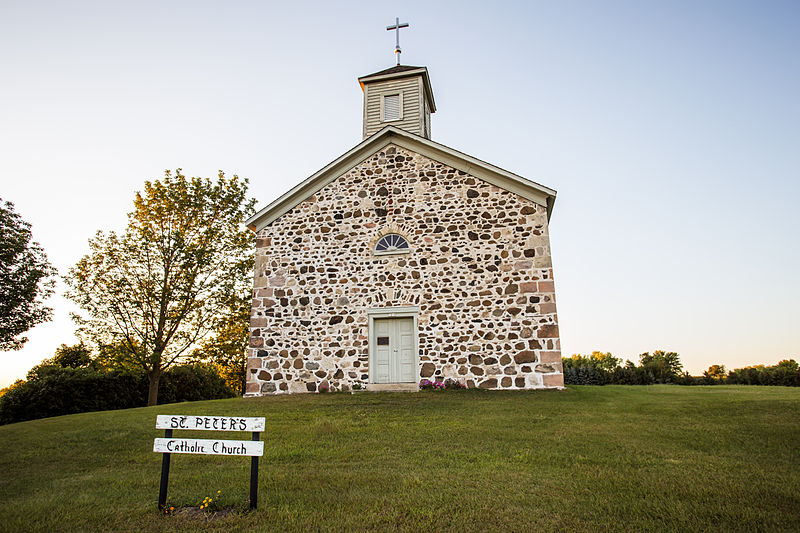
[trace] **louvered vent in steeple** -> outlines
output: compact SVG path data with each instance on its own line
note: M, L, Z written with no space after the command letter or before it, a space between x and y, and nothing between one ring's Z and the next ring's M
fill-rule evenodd
M358 79L364 93L363 126L363 138L367 138L386 126L390 125L430 139L430 116L436 109L427 68L399 65Z
M388 122L401 119L400 112L401 109L400 104L400 94L396 94L394 95L384 95L383 100L384 106L383 121Z

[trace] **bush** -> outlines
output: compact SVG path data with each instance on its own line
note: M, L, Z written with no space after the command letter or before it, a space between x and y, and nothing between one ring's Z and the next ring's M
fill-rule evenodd
M777 365L771 366L758 365L734 370L730 371L725 379L725 383L732 384L763 385L796 386L800 386L800 368L797 362L793 359L781 360Z
M651 383L672 383L676 382L682 372L682 364L677 353L673 352L666 352L662 350L657 350L652 353L644 353L640 355L640 368L644 369Z
M607 371L588 365L582 365L580 366L565 366L563 370L565 384L586 385L603 385L610 382Z
M688 385L686 386L707 384L707 378L704 376L693 376L688 372L683 372L682 374L678 375L675 379L674 383L678 385ZM720 383L717 381L711 384Z
M227 386L225 380L213 366L200 363L185 365L173 367L167 370L162 377L159 386L159 404L173 403L185 401L195 401L233 397L236 393Z
M621 359L615 357L610 353L596 351L589 355L576 354L562 360L565 384L588 385L622 384L631 385L645 385L659 383L670 383L695 384L695 379L682 372L682 365L677 353L658 350L651 353L644 353L640 355L640 362L638 366L627 360L623 366Z
M433 381L426 379L421 380L419 384L419 390L463 390L467 388L466 385L454 379L449 378L444 381L438 381L440 380Z
M584 356L577 353L568 358L562 358L564 377L565 384L596 385L603 385L612 382L612 372L619 367L620 360L614 357L609 353L604 353L596 351L589 355Z
M54 367L48 366L45 372L39 372L31 379L20 384L0 398L0 424L82 412L126 408L140 406L146 398L141 392L147 389L142 387L142 376L128 373L110 373L102 374L87 368Z
M724 365L713 365L699 377L691 376L688 372L684 372L678 353L658 350L651 353L640 354L640 365L627 360L623 366L620 360L610 354L596 351L589 355L576 354L562 359L565 384L582 385L602 385L607 384L640 385L667 383L682 385L697 385L732 384L800 386L800 365L793 359L786 359L773 366L756 365L726 372Z
M37 373L31 379L17 384L0 398L0 424L10 423L75 413L138 407L147 405L148 381L144 372L118 371L101 373L91 368L48 367ZM231 397L235 394L225 386L224 381L212 368L205 365L176 366L166 371L161 379L160 404Z

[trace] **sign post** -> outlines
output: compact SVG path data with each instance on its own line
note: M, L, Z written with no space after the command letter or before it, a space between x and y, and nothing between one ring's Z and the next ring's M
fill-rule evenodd
M253 510L257 508L258 488L257 486L258 482L258 474L259 456L251 456L250 494L250 509ZM260 432L253 432L252 437L252 441L260 441Z
M163 453L158 503L159 510L163 510L166 504L171 454L175 453L244 456L251 456L250 495L250 510L257 509L258 469L258 457L263 456L263 444L260 440L260 433L265 427L265 418L247 417L215 416L165 415L157 415L156 429L165 429L164 438L154 438L153 452ZM188 430L231 431L252 431L252 441L212 439L172 438L175 429Z
M162 467L159 492L158 509L162 511L166 504L166 500L171 456L171 453L162 453ZM172 429L165 429L165 438L172 438Z

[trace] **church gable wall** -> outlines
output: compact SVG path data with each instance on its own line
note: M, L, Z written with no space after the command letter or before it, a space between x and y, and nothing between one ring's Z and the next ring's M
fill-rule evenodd
M317 391L322 387L345 391L357 384L369 387L369 308L417 307L419 379L456 379L474 387L505 389L560 387L563 381L546 208L505 190L408 150L389 145L318 191L258 233L248 361L247 395ZM373 252L377 239L386 233L398 233L409 240L411 253L375 256Z

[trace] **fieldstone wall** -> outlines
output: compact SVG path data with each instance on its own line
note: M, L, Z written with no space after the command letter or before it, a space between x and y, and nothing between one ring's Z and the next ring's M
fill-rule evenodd
M368 384L369 344L367 308L418 305L420 379L456 378L471 387L510 389L564 387L547 221L545 208L508 191L410 151L389 145L316 193L258 233L246 395L316 391L323 385L333 390L349 390L355 383ZM399 233L408 239L412 252L405 254L374 256L376 240L388 233Z

